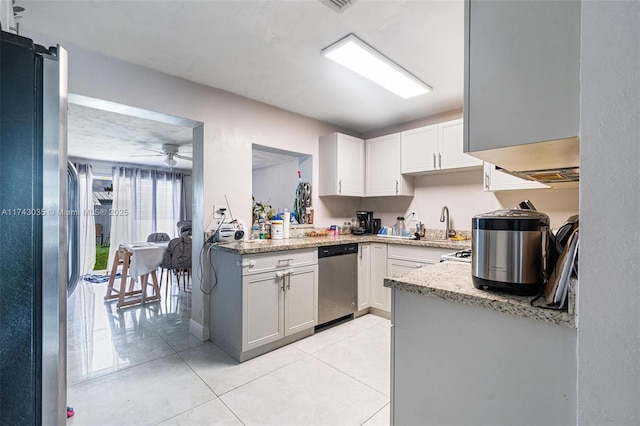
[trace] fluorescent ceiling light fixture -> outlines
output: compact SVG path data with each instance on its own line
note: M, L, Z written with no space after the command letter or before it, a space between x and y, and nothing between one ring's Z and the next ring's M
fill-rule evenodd
M351 34L322 50L321 54L333 60L405 99L428 93L432 91L431 87L414 76L397 64L392 61L352 34Z

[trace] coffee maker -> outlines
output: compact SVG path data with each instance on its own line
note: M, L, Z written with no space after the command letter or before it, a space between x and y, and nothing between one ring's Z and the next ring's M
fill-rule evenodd
M356 213L357 219L359 223L359 226L364 234L371 234L373 231L373 212L363 211L357 211Z

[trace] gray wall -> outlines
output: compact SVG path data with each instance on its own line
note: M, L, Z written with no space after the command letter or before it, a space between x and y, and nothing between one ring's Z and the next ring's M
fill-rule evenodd
M581 122L581 198L580 277L578 303L578 423L600 425L639 425L640 421L640 230L640 53L640 1L599 2L585 1L582 5Z

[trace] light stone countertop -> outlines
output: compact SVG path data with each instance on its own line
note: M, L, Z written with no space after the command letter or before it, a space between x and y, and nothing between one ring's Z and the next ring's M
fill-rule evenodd
M495 311L508 313L528 318L575 328L575 316L571 304L575 302L571 296L569 301L571 314L565 311L552 310L531 306L532 296L519 296L498 292L477 289L472 284L471 265L460 262L442 262L411 271L395 277L385 277L384 286L399 290L443 299L459 303L490 309ZM570 297L575 285L575 279L572 283Z
M454 241L444 240L415 240L395 238L381 237L373 235L341 235L339 236L315 237L294 238L278 240L253 240L238 242L222 243L214 244L213 249L242 255L247 254L265 253L272 252L310 248L350 243L366 243L373 242L424 247L450 249L452 252L471 248L471 240Z

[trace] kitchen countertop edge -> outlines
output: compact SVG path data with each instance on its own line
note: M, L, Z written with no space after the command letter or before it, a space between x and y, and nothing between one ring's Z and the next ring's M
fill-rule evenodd
M311 237L276 240L257 240L261 242L234 242L213 244L212 248L216 250L229 252L242 255L274 252L288 250L293 250L351 243L382 243L413 246L420 247L448 249L455 251L471 248L471 240L452 241L432 240L419 240L401 239L380 237L372 235L368 236L362 236L344 235L346 236L324 237Z
M444 262L409 272L399 276L384 278L384 285L393 289L413 293L492 310L559 325L576 328L575 315L562 311L542 308L531 305L531 301L534 297L519 296L477 289L472 285L470 266L455 262Z

